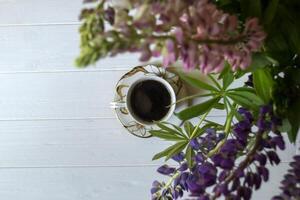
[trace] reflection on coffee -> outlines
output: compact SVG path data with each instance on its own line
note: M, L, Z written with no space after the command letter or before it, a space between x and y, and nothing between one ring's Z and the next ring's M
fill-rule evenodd
M132 111L135 116L139 118L143 121L148 122L158 121L164 118L170 109L169 106L171 102L171 97L169 92L167 88L160 82L153 80L146 80L136 84L132 89L129 100L130 106Z

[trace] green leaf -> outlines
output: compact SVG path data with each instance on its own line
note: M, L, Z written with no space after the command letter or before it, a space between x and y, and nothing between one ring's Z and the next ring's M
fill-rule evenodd
M246 99L247 99L254 103L252 104L259 105L263 105L264 103L262 99L253 92L248 91L234 90L233 90L228 93L231 94L243 97Z
M175 151L184 144L186 144L186 142L178 142L176 143L164 150L154 155L154 158L153 156L152 160L156 160L166 156L170 154L170 153Z
M222 88L221 86L215 78L210 74L208 74L208 76L219 90L223 89Z
M248 73L247 70L243 70L239 69L234 73L234 78L237 79L241 78L242 77L247 73Z
M172 141L182 141L186 140L185 138L178 136L169 132L164 131L160 130L150 130L149 133L153 136L167 140Z
M247 87L239 87L237 88L227 90L230 91L243 91L255 93L255 89Z
M288 118L291 125L291 129L288 133L289 140L294 143L295 143L300 126L300 101L298 101L291 105L288 111Z
M185 157L189 168L191 169L193 166L193 160L194 152L190 146L188 146L188 148L186 150Z
M281 126L277 129L282 132L287 132L291 131L292 126L291 125L288 119L286 118L282 120L282 126Z
M276 13L279 0L270 0L268 5L265 11L264 18L264 23L267 27L272 22L274 18Z
M196 117L202 114L203 114L211 109L220 99L220 97L216 97L214 98L204 102L190 107L176 114L180 119L185 121L186 120Z
M184 141L186 142L178 142L176 147L171 150L166 156L165 161L169 160L171 157L181 152L188 144L188 142Z
M248 17L256 17L260 18L261 16L262 9L261 8L261 0L241 0L241 4L242 12L243 13Z
M267 54L261 53L256 53L252 54L252 61L249 67L249 68L251 71L255 71L257 69L263 68L267 66L274 65L272 64L277 65L278 63L276 61L266 55Z
M190 139L190 137L194 129L194 127L191 122L187 121L184 123L185 132L187 133L187 134Z
M197 130L197 133L196 133L194 138L196 138L202 135L203 134L204 134L207 129L212 127L212 125L208 123L209 124L206 124Z
M232 71L231 70L230 64L226 61L225 62L224 69L223 69L218 78L219 79L223 79L226 74Z
M221 110L224 110L225 108L224 104L220 103L216 103L213 107L213 108Z
M254 109L256 110L257 108L253 102L249 99L246 98L242 96L237 95L232 93L228 93L227 96L233 100L233 101L239 105L243 106L241 107L251 108L249 109Z
M203 89L211 91L218 91L218 89L204 82L199 80L200 79L195 78L190 75L181 73L179 73L180 78L182 79L192 86L200 89Z
M269 71L265 69L260 69L253 72L253 82L256 93L260 96L265 103L269 103L272 98L272 94L273 88L274 83L271 75Z
M175 130L171 128L170 128L167 126L163 124L165 123L159 122L158 121L157 126L163 130L164 130L175 135L181 136L185 137L185 135L177 129Z
M224 75L223 80L223 90L225 90L229 87L232 82L233 82L234 78L233 72L230 71Z
M211 126L216 127L222 127L224 126L220 124L212 121L210 120L205 119L204 122L205 122Z

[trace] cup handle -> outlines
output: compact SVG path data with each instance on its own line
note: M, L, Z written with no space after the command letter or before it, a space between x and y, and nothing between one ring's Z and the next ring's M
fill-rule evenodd
M110 103L110 107L114 109L119 108L125 108L126 106L125 102L120 102L122 101L118 102L112 102Z

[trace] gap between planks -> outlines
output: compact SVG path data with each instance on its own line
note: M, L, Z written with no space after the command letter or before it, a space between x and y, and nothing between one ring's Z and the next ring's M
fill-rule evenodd
M83 23L79 22L54 22L50 23L25 23L19 24L15 23L7 24L0 24L0 28L3 27L26 27L30 26L28 27L37 26L69 26L80 25Z
M3 169L61 169L68 168L66 169L73 168L133 168L148 167L150 168L154 167L158 167L162 165L160 164L133 164L131 165L75 165L57 166L17 166L19 167L0 166L0 170ZM176 166L174 165L169 165L172 166ZM282 163L284 163L283 161Z
M113 72L118 71L122 71L126 72L128 70L132 69L132 67L124 68L104 68L92 69L92 67L88 68L90 69L84 68L83 69L74 67L74 69L70 70L51 70L47 71L47 70L40 71L36 70L26 71L0 71L0 74L39 74L56 73L89 73L93 72L97 73L102 72L109 72L109 71Z
M11 121L77 121L94 120L112 119L116 119L116 117L87 117L83 118L16 118L0 119L0 122ZM222 118L227 116L225 115L212 115L207 117L211 118L215 117L218 118Z
M66 169L75 168L134 168L147 167L151 168L154 167L158 167L162 165L162 163L158 164L139 164L121 165L71 165L53 166L17 166L19 167L0 166L0 170L3 169L61 169L68 168ZM289 161L281 161L280 164L288 164L291 162ZM169 164L169 166L176 167L178 166L174 164Z

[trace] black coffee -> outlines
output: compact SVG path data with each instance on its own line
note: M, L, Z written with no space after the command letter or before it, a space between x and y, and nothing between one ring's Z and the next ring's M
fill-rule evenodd
M159 121L167 114L169 110L169 106L171 102L171 97L169 92L167 88L161 83L157 81L153 80L146 80L136 84L132 90L130 97L130 106L134 115L135 115L142 120L148 122Z

